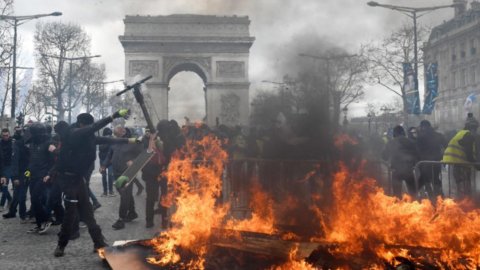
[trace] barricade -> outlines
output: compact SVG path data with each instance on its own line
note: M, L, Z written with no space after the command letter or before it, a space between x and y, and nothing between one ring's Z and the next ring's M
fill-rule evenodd
M296 198L300 198L308 200L313 192L321 192L325 190L325 186L322 190L314 190L320 188L316 182L319 179L328 179L327 175L333 170L324 162L317 160L277 160L255 159L242 159L240 160L229 160L226 164L223 176L222 201L230 203L231 209L231 214L238 218L242 218L247 217L250 213L250 204L252 193L256 185L260 185L262 189L270 194L275 201L284 200L294 193ZM368 175L376 179L380 185L386 190L387 194L391 194L391 172L389 167L384 161L378 160L373 161L369 161L364 169L367 170Z
M420 192L420 196L432 199L439 195L443 195L444 197L457 199L470 198L479 203L479 196L477 170L476 168L480 168L480 163L472 163L468 162L458 163L451 163L439 161L420 161L414 166L415 183L416 189Z

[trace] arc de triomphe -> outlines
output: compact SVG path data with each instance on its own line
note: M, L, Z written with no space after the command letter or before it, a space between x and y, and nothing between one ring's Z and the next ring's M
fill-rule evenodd
M248 17L224 17L204 15L171 15L167 16L128 16L124 19L125 29L124 35L119 37L125 53L125 81L130 81L137 75L145 76L154 75L147 85L156 114L152 113L153 122L168 118L168 98L169 84L172 77L180 71L193 71L201 77L205 85L206 118L207 125L214 126L218 120L220 124L232 125L247 125L249 115L249 80L248 76L249 56L249 51L254 39L249 33L249 27L250 21Z

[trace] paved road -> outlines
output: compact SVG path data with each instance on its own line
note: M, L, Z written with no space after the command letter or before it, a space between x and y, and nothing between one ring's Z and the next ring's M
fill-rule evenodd
M50 269L57 269L61 270L74 269L106 269L97 255L92 253L93 245L86 228L80 228L81 238L70 242L66 249L65 257L56 258L52 255L56 245L59 226L55 226L50 229L46 235L34 235L25 233L35 224L21 224L18 218L5 220L0 218L0 269L4 270L17 269L33 269L37 270ZM155 225L153 229L145 229L145 191L139 196L135 196L136 209L140 217L129 224L128 222L125 229L116 231L112 229L111 225L116 221L118 214L119 196L113 197L99 197L102 192L101 175L97 173L92 176L91 185L92 190L98 198L102 206L95 213L96 220L102 229L107 241L110 245L117 240L142 239L149 238L160 230L160 217L156 216ZM133 191L136 192L136 186Z

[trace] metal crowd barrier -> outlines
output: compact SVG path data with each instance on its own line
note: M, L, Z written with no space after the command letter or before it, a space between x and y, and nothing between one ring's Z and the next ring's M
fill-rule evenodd
M451 163L439 161L420 161L414 166L415 186L417 191L434 193L435 185L433 181L438 175L441 186L436 185L440 190L443 196L449 198L461 199L469 197L475 201L478 202L480 198L480 193L477 187L479 187L476 167L480 169L480 163L460 162L462 163Z
M313 192L321 192L325 190L318 186L317 179L328 179L321 174L327 175L331 172L331 168L326 167L325 163L319 160L276 160L254 159L242 159L240 160L229 160L225 167L223 177L222 198L223 202L229 202L231 206L231 214L239 218L247 217L250 213L250 204L252 193L252 187L256 184L261 185L262 189L270 194L274 200L285 200L289 195L294 194L296 198L300 198L308 200ZM375 178L381 186L391 195L391 172L389 166L383 161L369 161L365 169L369 175Z

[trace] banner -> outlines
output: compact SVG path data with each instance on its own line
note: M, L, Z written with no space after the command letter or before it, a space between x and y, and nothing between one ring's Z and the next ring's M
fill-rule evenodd
M465 110L468 114L468 112L472 112L472 107L474 103L476 100L476 94L472 93L467 97L465 102L464 105Z
M432 63L427 65L426 66L425 76L426 80L426 86L424 98L424 104L422 113L430 115L433 111L438 94L438 64L436 63Z
M406 108L408 114L416 114L416 115L420 114L420 103L418 87L418 82L416 82L415 77L414 71L411 63L403 63L404 81L403 88L405 96Z

